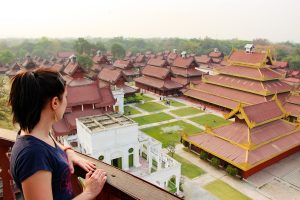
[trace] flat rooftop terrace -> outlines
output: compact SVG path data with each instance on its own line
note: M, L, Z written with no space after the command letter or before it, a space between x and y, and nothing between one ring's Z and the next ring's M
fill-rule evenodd
M78 118L78 121L82 123L86 128L92 132L96 132L101 131L106 129L123 127L128 125L135 124L137 123L135 122L129 118L121 114L117 113L111 113L107 114L108 113L104 114L92 116Z

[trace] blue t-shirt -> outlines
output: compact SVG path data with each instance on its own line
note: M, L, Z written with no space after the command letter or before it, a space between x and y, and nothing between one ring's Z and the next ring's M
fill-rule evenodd
M43 141L33 136L27 135L25 136L18 136L16 141L12 149L11 160L10 165L11 173L16 184L18 188L22 191L21 183L26 179L31 176L38 171L43 170L50 171L52 174L52 181L51 179L53 199L58 200L65 200L72 199L74 196L72 191L71 180L71 174L68 166L68 162L66 154L63 150L56 146L55 148Z

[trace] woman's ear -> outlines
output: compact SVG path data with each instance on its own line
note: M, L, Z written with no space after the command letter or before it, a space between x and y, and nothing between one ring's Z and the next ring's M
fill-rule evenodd
M51 101L51 106L53 110L56 110L57 109L59 105L59 101L58 97L53 97Z

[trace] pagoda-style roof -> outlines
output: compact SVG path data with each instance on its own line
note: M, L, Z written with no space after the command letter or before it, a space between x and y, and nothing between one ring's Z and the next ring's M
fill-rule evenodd
M240 103L244 104L245 105L251 105L265 102L271 99L272 97L271 95L267 96L263 96L251 93L233 89L220 86L211 84L203 83L197 84L198 85L191 84L188 88L184 93L184 95L204 101L230 109L234 109ZM278 96L280 100L285 98L288 94L287 93L278 94Z
M171 80L176 82L180 84L185 86L186 85L187 85L191 83L193 84L197 84L201 83L201 77L194 77L196 76L190 77L179 76L175 77L171 77Z
M172 66L176 67L185 68L194 67L198 67L198 65L194 58L195 57L181 57L180 56L176 57L176 58L172 64Z
M273 100L268 102L249 106L243 106L240 104L229 114L224 118L228 118L235 116L241 119L226 125L214 128L206 127L205 131L199 134L191 136L184 135L183 139L200 148L212 154L245 171L249 170L260 164L261 164L300 145L300 127L296 124L291 123L282 119L287 116L280 103L275 96Z
M134 81L138 83L159 89L164 90L169 90L178 89L182 88L182 85L171 80L163 80L156 78L146 76L142 76L142 77L135 78Z
M264 52L249 52L233 49L233 50L229 56L227 61L232 65L236 65L254 67L264 67L266 64L271 65L273 63L271 54L269 50Z
M160 58L152 58L147 62L147 66L148 65L159 67L164 67L168 65L167 61Z
M218 85L225 87L231 88L248 92L265 96L274 94L279 93L289 92L290 91L292 87L286 83L277 80L265 81L264 82L253 80L236 77L224 75L204 75L202 79L204 81L202 82Z
M149 65L148 65L143 69L142 74L144 75L157 78L161 79L165 79L166 77L170 75L170 70L167 68L156 67Z
M285 76L286 75L273 70L269 67L257 68L246 67L242 66L230 65L229 66L219 67L214 69L217 73L229 75L239 77L256 80L263 81L270 80L283 79Z

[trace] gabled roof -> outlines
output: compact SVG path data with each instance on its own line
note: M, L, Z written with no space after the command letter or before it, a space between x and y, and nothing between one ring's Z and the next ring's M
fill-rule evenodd
M123 75L121 70L119 69L115 69L103 68L98 75L98 79L108 82L112 84L115 84L118 80L118 79L122 77L122 75Z
M160 58L151 58L147 63L147 65L150 65L158 67L163 67L168 65L167 61Z
M283 108L279 100L275 96L274 100L272 100L267 102L246 106L242 106L244 105L240 104L228 114L224 116L226 119L230 118L234 115L238 115L238 112L246 122L249 128L253 128L260 125L271 122L272 121L280 119L286 116L286 112Z
M170 70L166 68L158 67L150 66L152 65L148 65L143 69L142 73L143 75L157 78L162 79L164 79L170 74Z
M132 67L132 64L130 60L125 60L127 61L123 60L116 60L113 64L113 66L121 69L126 69L130 67L131 65Z
M64 65L62 64L57 64L59 63L55 64L50 68L59 72L62 72L64 69Z
M197 66L198 66L198 65L195 60L194 57L190 57L186 58L182 57L177 57L174 61L172 65L172 66L184 68L188 68L192 66L192 65Z

